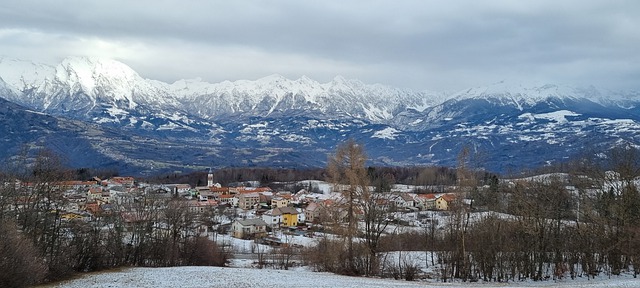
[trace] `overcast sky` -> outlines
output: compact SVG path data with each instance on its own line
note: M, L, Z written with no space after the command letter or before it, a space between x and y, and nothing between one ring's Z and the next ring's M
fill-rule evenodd
M67 56L96 56L116 59L129 65L144 77L169 82L184 78L198 77L210 82L245 79L253 80L272 74L280 74L294 80L304 75L321 82L327 82L337 75L414 90L455 90L490 84L498 81L560 83L618 89L640 89L640 1L541 0L465 1L377 1L373 0L359 1L211 1L131 0L77 1L59 0L43 1L21 0L2 0L0 4L0 55L55 64Z

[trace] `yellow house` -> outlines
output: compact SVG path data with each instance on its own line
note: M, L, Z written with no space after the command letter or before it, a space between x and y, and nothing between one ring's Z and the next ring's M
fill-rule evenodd
M436 199L435 204L435 208L438 210L449 210L449 206L456 200L455 195L451 194L444 194Z
M278 207L268 212L264 213L262 217L264 221L268 224L273 226L277 226L294 227L298 225L298 212L295 208L289 207Z

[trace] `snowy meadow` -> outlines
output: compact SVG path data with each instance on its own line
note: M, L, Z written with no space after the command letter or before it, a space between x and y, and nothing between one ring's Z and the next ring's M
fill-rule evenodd
M609 279L552 281L533 282L533 281L501 283L464 283L460 282L446 283L426 281L418 281L412 282L386 279L342 276L329 273L313 272L303 268L294 270L280 270L222 267L175 267L171 268L130 268L112 272L101 272L86 274L81 278L48 285L42 287L67 287L71 288L102 287L121 287L125 288L144 287L224 287L228 288L237 287L259 287L263 288L272 287L595 287L640 287L640 280L627 276L620 276Z

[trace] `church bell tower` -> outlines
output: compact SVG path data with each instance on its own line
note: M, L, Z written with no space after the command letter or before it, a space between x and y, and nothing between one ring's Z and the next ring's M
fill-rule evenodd
M209 168L208 176L207 179L208 183L207 185L208 187L212 187L214 186L213 177L213 173L211 168Z

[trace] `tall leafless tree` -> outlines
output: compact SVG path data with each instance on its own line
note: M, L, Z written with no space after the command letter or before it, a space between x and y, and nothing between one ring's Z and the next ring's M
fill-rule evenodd
M359 274L355 263L354 240L358 232L358 221L356 213L362 213L358 206L358 199L361 194L368 193L369 185L365 164L367 159L363 147L351 139L346 142L339 145L335 154L329 157L327 170L336 189L341 191L346 202L347 218L347 226L345 238L347 242L347 256L348 266L351 274Z

